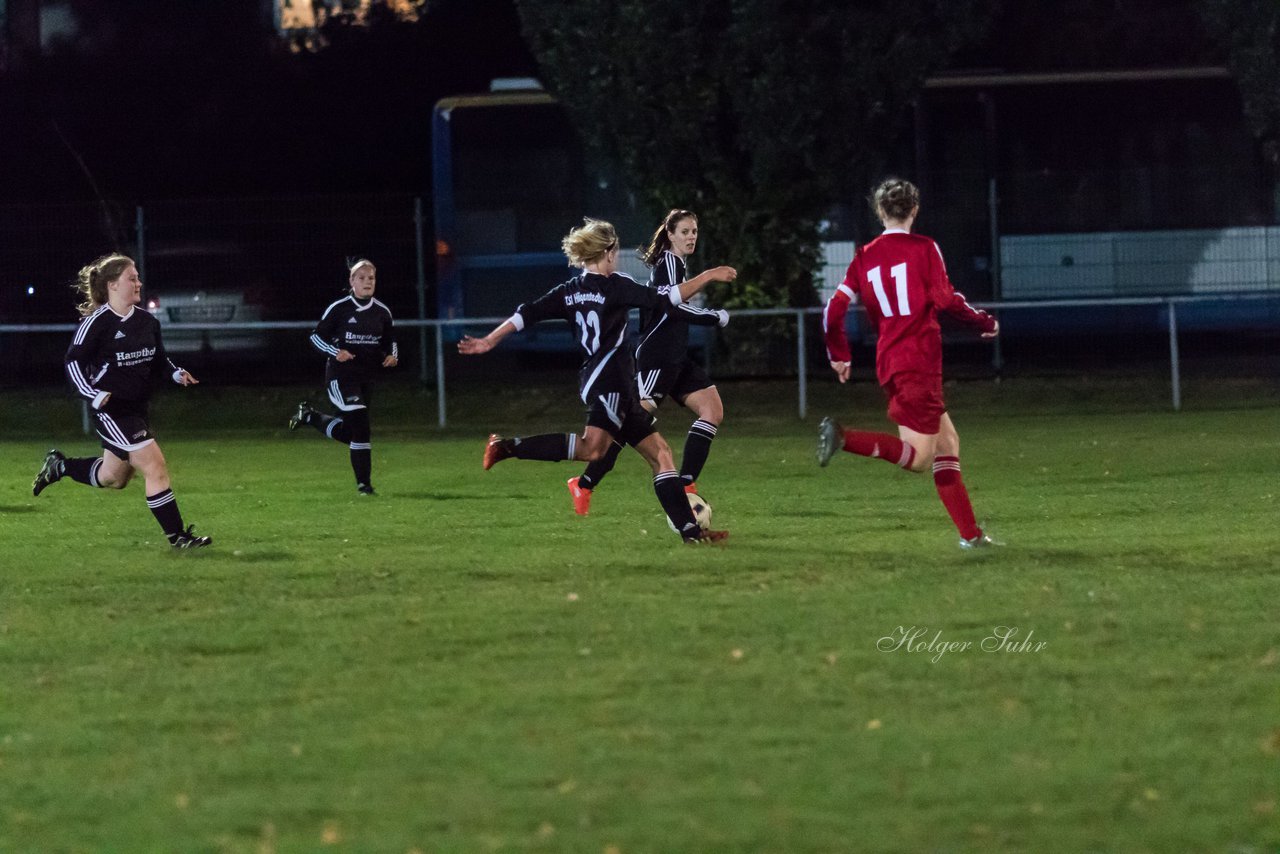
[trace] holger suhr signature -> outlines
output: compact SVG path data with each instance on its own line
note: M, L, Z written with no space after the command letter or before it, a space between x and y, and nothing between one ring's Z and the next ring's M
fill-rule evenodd
M1018 626L995 626L990 634L977 641L948 639L944 638L942 630L934 630L931 635L928 627L914 626L898 626L890 634L880 638L876 643L877 649L883 652L904 652L929 654L931 662L936 663L949 654L976 651L991 653L1022 653L1039 652L1047 647L1048 641L1033 640L1034 629L1028 630L1024 635Z

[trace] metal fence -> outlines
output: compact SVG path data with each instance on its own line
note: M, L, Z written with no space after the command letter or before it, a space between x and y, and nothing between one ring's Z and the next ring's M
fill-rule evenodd
M282 197L160 200L135 205L114 202L23 205L0 205L0 324L48 324L74 317L76 298L72 289L78 267L111 250L127 253L137 262L144 285L144 299L156 293L241 292L254 302L254 317L270 324L256 328L269 332L290 328L287 321L318 317L324 307L347 291L345 260L352 255L374 258L379 268L379 298L393 306L398 317L426 318L435 313L432 287L434 249L422 199L408 194L350 194ZM29 376L38 382L50 380L44 366L56 359L56 344L9 348L4 354L11 376ZM275 334L266 342L274 357L285 355ZM423 355L430 352L424 327L415 350Z
M151 291L237 290L254 293L264 321L313 317L347 288L346 257L360 255L376 259L382 279L380 297L397 306L399 315L430 316L425 233L429 232L421 200L407 193L151 201L143 204L95 203L23 205L0 205L0 319L9 322L54 322L74 316L75 295L71 291L78 267L112 250L126 253L137 262L147 296Z
M253 354L207 347L184 361L219 382L295 382L316 375L316 356L304 341L323 307L346 292L345 257L372 256L379 265L379 298L392 307L399 327L416 333L401 336L402 364L438 393L440 424L446 423L446 382L468 382L473 369L453 359L452 344L464 329L480 332L493 318L435 320L434 249L421 200L407 194L154 201L143 204L0 205L0 351L6 364L0 386L58 383L75 301L69 287L77 266L112 248L134 254L148 288L240 288L262 296L261 323L165 323L168 344L185 332L205 333L204 342L231 344L228 332L260 332L260 346ZM948 373L957 366L979 376L997 376L1007 370L1051 368L1066 354L1114 349L1119 359L1167 366L1173 408L1182 406L1180 341L1192 341L1192 359L1204 331L1220 336L1218 346L1229 349L1253 329L1272 353L1280 322L1280 283L1273 281L1276 227L1235 230L1190 240L1187 232L1156 233L1150 240L1177 247L1180 274L1195 289L1090 291L1075 280L1094 269L1078 248L1138 239L1134 234L1002 237L987 220L997 201L968 186L936 189L929 228L943 235L952 279L973 298L996 292L1002 260L1011 272L1046 287L1024 293L1036 300L980 303L1000 313L1005 334L995 346L973 344L970 335L948 337ZM738 311L729 329L696 335L714 377L795 377L799 413L807 410L807 378L826 373L818 307ZM815 273L817 300L823 300L842 278L854 250L852 241L825 243L823 263ZM573 359L569 333L553 329L516 335L503 351L558 353L562 364ZM540 371L547 361L512 359L516 370ZM1241 371L1271 371L1265 359L1238 362ZM866 348L871 339L854 316L855 334ZM1267 288L1266 293L1224 293L1227 288ZM507 310L503 300L479 312ZM1027 270L1018 274L1017 260L1029 257ZM950 221L959 218L973 226L968 232ZM1136 266L1151 267L1150 252ZM1027 342L1048 341L1034 350ZM1131 273L1111 272L1118 281Z
M1145 310L1149 319L1162 325L1161 336L1167 339L1167 367L1171 409L1182 409L1182 357L1180 353L1180 315L1205 308L1266 309L1257 327L1274 336L1280 325L1270 317L1280 318L1280 297L1274 291L1249 294L1134 298L987 302L975 304L999 316L1003 335L1034 333L1021 321L1034 316L1040 324L1048 313L1084 310L1109 317L1122 310ZM808 412L808 380L816 373L825 373L827 367L819 321L823 309L815 307L799 309L764 309L735 311L730 326L721 334L727 340L719 352L733 351L737 340L758 339L762 321L772 327L781 346L740 348L762 356L770 374L795 377L797 417L804 419ZM444 428L448 424L449 358L454 343L466 329L479 334L504 321L504 316L439 320L411 319L397 321L398 327L416 329L425 340L430 330L431 351L420 354L418 379L425 385L435 385L438 427ZM165 328L177 331L205 330L226 331L259 330L294 333L300 345L314 325L312 321L279 321L273 322L217 324L201 323L170 323ZM69 324L0 324L0 335L27 335L57 333L70 336L75 327ZM989 351L991 375L998 377L1006 365L999 338ZM854 336L865 350L875 345L872 336ZM722 361L716 374L733 373L730 365ZM751 331L732 336L746 324ZM781 348L790 348L784 359L779 357ZM1121 331L1106 334L1132 334ZM861 361L871 363L869 355Z

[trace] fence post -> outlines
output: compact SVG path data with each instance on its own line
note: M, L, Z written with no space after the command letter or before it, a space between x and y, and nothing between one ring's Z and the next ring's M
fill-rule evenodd
M804 310L797 310L796 314L797 328L797 348L799 411L799 418L803 420L807 414L807 353L805 323L804 324L805 314Z
M446 413L445 380L443 349L443 322L437 321L435 325L436 377L438 405L438 425L442 430L446 425Z
M1003 297L1002 288L1002 266L998 212L999 199L996 179L993 174L988 180L988 207L990 252L989 269L991 273L992 300L999 302ZM1001 340L998 335L993 343L992 358L993 368L998 381L1004 365ZM988 105L988 122L994 122L993 107Z
M420 321L426 318L424 235L424 220L422 206L422 200L420 196L414 198L414 213L416 252L416 266L418 309L418 317ZM420 382L425 386L428 376L428 369L426 345L426 326L419 326Z
M1181 407L1180 368L1177 333L1176 304L1170 299L1167 303L1168 311L1168 324L1171 370L1172 402L1174 411L1180 411Z
M1004 363L1001 340L1003 335L997 334L993 342L993 367L995 374L995 382L1000 381ZM998 325L1000 319L998 310L993 310L992 314L995 318Z
M136 236L136 257L135 262L139 278L145 283L147 279L146 272L145 227L144 207L139 204L136 208L135 226Z

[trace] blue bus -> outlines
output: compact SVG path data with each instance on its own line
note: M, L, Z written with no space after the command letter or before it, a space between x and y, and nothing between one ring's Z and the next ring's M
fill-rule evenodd
M563 235L586 215L608 219L618 226L624 244L638 245L647 235L646 223L629 204L630 196L620 189L612 169L589 158L562 105L533 81L518 81L529 88L445 98L435 105L432 123L433 206L436 241L437 307L439 318L505 317L521 302L539 296L574 274L559 248ZM575 342L567 326L548 324L511 339L511 346L547 350L572 350ZM648 279L648 271L633 253L623 252L620 268L641 282ZM462 330L453 326L451 336L458 337Z

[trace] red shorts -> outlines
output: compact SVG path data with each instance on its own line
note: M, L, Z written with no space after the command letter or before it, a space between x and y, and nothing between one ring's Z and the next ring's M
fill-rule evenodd
M889 399L888 416L894 423L922 434L935 435L940 431L940 419L946 410L942 393L942 379L940 374L904 372L892 376L882 387Z

